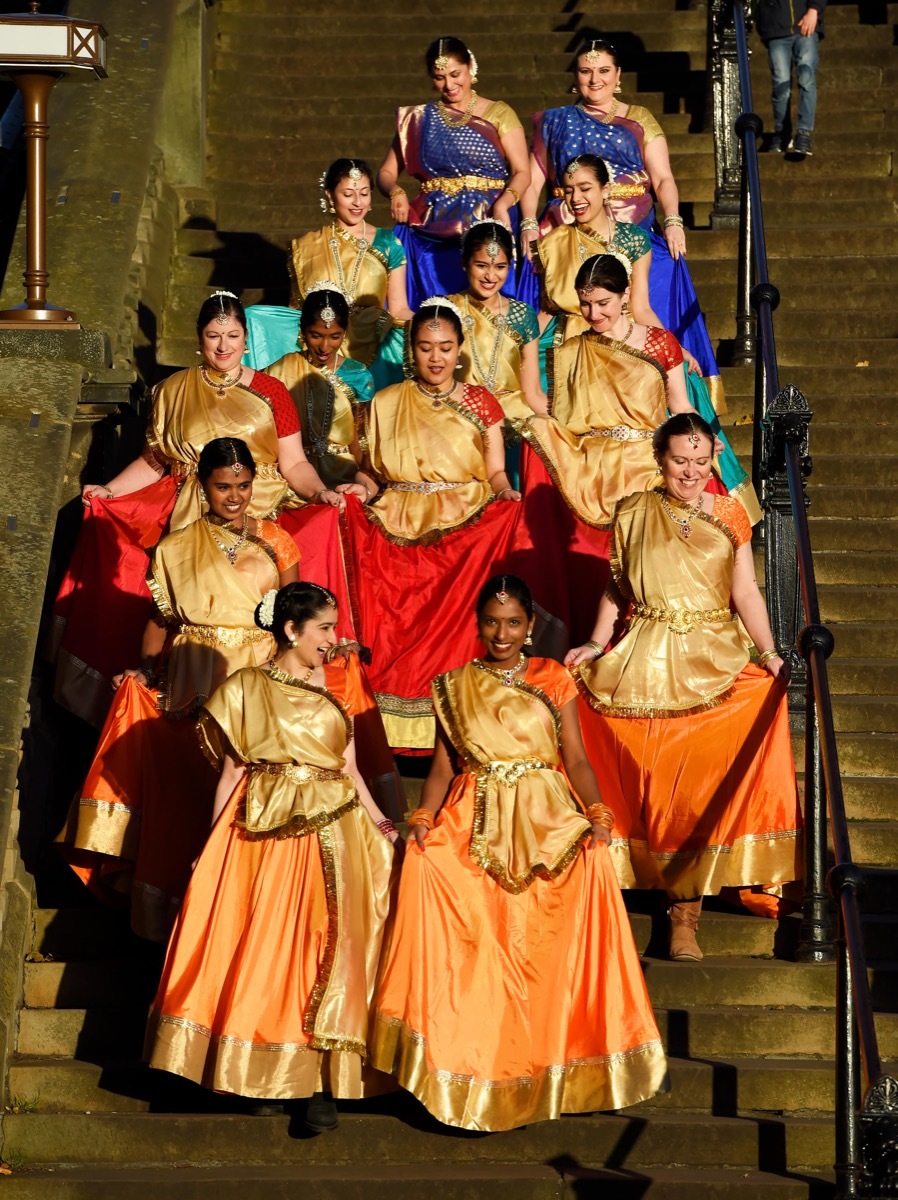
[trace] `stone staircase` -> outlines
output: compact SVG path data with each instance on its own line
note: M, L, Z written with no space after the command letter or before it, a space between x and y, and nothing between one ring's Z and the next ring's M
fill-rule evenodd
M3 1185L12 1198L117 1200L154 1195L272 1198L304 1193L329 1200L400 1200L439 1187L441 1198L650 1197L654 1200L795 1200L832 1195L834 968L789 962L797 939L797 918L768 923L711 904L702 922L703 964L671 964L658 955L662 929L649 897L631 894L632 922L671 1062L671 1093L622 1114L571 1117L505 1134L470 1135L440 1127L402 1094L366 1105L347 1105L337 1134L308 1138L294 1118L250 1118L240 1103L139 1067L144 1018L159 966L158 952L132 938L118 915L95 909L36 910L34 943L3 1125L4 1156L16 1169ZM420 56L431 37L454 31L470 41L480 61L482 94L509 101L521 115L562 101L576 31L593 28L611 37L627 57L624 94L659 115L669 139L684 212L690 217L689 260L711 333L724 356L734 328L736 234L707 228L714 187L713 149L703 123L706 12L680 9L678 0L609 0L608 12L567 4L553 13L541 0L493 0L489 13L469 14L463 0L447 0L435 18L428 0L408 0L378 13L348 0L328 12L321 35L297 18L295 0L221 0L209 119L209 195L192 197L190 225L179 232L157 349L158 362L174 367L194 362L193 316L212 285L229 287L249 302L286 300L285 247L289 238L321 223L316 178L337 154L365 155L375 167L392 136L392 107L429 98ZM892 164L898 121L892 109L898 62L890 25L860 25L857 6L829 2L814 157L800 164L767 157L762 163L771 276L784 294L776 319L782 382L803 387L813 407L811 519L824 614L838 637L831 669L854 852L871 870L865 903L865 930L882 1055L898 1059L898 890L889 867L898 862L898 521L894 498L898 437L892 383L898 352L898 232ZM749 454L752 370L724 369L736 450ZM757 111L768 117L768 79L761 47L752 64ZM386 224L386 205L378 200L373 217ZM898 5L881 16L898 21Z

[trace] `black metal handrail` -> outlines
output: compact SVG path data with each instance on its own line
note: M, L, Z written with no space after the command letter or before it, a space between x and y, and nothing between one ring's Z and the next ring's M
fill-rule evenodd
M781 297L769 278L757 145L764 124L753 110L745 0L716 0L711 12L711 46L720 48L720 61L711 71L723 99L715 101L715 116L726 112L726 38L735 39L728 58L738 72L738 102L730 79L730 106L739 103L734 129L741 142L739 315L740 361L756 363L754 477L763 492L768 601L775 633L791 664L805 666L805 892L798 958L806 962L836 961L836 1173L839 1198L898 1196L898 1082L883 1071L879 1052L858 899L865 872L852 860L827 665L835 641L821 620L807 513L806 476L811 472L807 430L813 413L797 387L780 388L773 315ZM832 938L825 887L836 903L837 928ZM826 874L828 806L834 865ZM753 332L743 299L747 296L755 315L754 346L746 344ZM732 145L725 152L732 164ZM729 202L732 211L732 169Z

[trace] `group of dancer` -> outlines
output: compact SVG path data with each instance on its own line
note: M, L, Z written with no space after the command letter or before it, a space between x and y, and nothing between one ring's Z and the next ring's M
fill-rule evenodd
M145 452L107 483L84 486L85 523L57 605L57 699L101 729L96 757L58 841L71 866L104 902L129 905L135 930L169 946L146 1040L150 1064L265 1104L306 1097L310 1128L333 1128L336 1101L404 1086L443 1123L487 1131L640 1102L664 1087L666 1063L619 889L662 889L670 899L670 957L697 962L701 897L723 893L760 915L778 916L801 865L801 828L785 703L786 666L774 642L751 556L754 498L715 418L720 382L684 261L685 240L662 132L646 112L615 99L621 69L607 42L589 42L575 60L578 102L535 119L532 161L515 114L473 92L477 63L461 41L442 37L425 55L440 100L399 112L397 136L376 177L360 159L338 159L322 177L330 224L293 241L294 308L244 307L231 292L214 292L197 314L200 365L173 374L153 390ZM419 808L407 814L394 754L432 754ZM390 198L396 230L375 230L366 221L375 182ZM398 181L402 169L422 184L412 203ZM664 212L662 235L652 233L652 188ZM534 217L544 175L552 190L541 222Z

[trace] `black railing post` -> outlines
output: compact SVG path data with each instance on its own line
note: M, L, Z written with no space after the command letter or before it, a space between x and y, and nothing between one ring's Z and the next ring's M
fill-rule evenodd
M804 478L810 474L809 425L813 415L802 392L790 384L769 401L763 423L762 467L764 482L764 546L767 604L775 643L790 667L792 678L789 689L789 704L792 711L803 711L807 673L805 664L797 648L798 633L803 624L795 529L785 460L787 443L796 444L801 457Z
M836 1200L853 1200L861 1196L861 1140L860 1119L861 1099L860 1052L850 956L847 943L843 893L847 890L856 891L862 881L862 873L851 863L844 866L838 865L831 870L827 883L837 907L838 931L836 941L836 1009L835 1018L836 1058L835 1147Z
M710 218L712 228L735 228L739 222L742 166L742 148L735 129L736 121L741 111L739 68L735 32L732 20L732 0L711 0L709 11L708 57L711 81L711 103L715 152L715 203Z
M749 173L742 169L740 189L739 247L738 251L736 331L733 353L733 366L747 365L755 361L756 347L755 341L756 335L750 300L753 276L752 265L753 254L751 205ZM740 117L736 129L740 134L739 125Z
M832 941L832 925L827 889L827 802L821 750L819 717L816 707L810 659L816 645L827 655L833 648L833 639L828 629L814 625L803 628L798 640L799 650L806 664L807 674L805 695L804 814L804 857L805 861L803 911L796 958L799 962L831 962L835 953Z

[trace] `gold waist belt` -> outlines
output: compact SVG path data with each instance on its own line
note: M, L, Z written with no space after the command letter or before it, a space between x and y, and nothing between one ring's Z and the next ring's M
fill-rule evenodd
M476 480L461 482L439 481L410 482L390 481L385 484L386 488L399 491L430 494L464 487Z
M425 194L436 191L441 191L450 196L455 196L466 190L476 190L485 191L499 189L505 189L507 180L473 175L466 175L457 177L438 177L421 182L421 193Z
M534 757L508 760L493 760L480 766L474 773L479 776L489 776L494 777L504 784L513 785L524 775L530 771L547 770L553 769L551 765Z
M644 195L648 190L648 183L613 183L610 188L609 199L622 199L635 198ZM564 189L556 186L553 190L554 198L563 199L565 194Z
M243 627L218 627L189 624L182 624L177 632L189 639L206 645L233 648L265 641L271 638L271 634L259 628Z
M733 615L729 607L707 610L694 610L650 607L638 603L633 605L633 615L645 619L665 622L674 633L690 633L695 625L734 620Z
M320 768L309 764L277 763L251 763L247 765L249 771L255 773L263 773L275 776L285 777L296 783L305 783L313 781L339 780L347 777L343 771Z
M619 442L638 440L646 440L652 438L654 434L654 430L645 430L635 429L622 424L611 428L599 429L591 428L585 436L611 438Z

